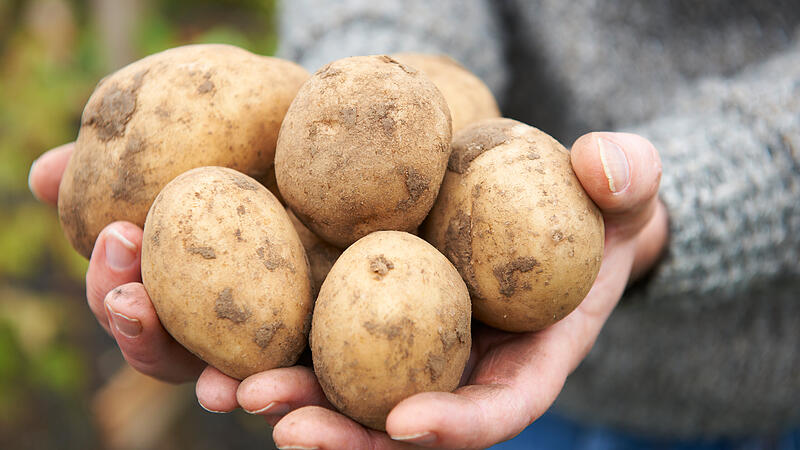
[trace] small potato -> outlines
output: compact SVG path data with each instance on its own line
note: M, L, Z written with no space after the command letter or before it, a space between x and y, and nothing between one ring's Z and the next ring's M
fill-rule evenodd
M323 241L306 227L302 223L294 214L290 209L286 209L287 213L305 249L307 257L309 262L313 284L315 297L327 275L338 258L341 254L342 250Z
M451 391L457 387L469 356L471 346L470 305L467 289L455 268L443 255L423 240L405 232L386 231L371 233L346 249L334 265L322 286L315 308L310 341L315 372L328 399L342 412L360 423L375 429L384 430L387 414L400 401L416 393L428 391Z
M98 85L85 107L75 148L60 185L58 201L59 215L66 236L76 250L88 259L99 232L112 221L125 220L142 226L149 208L159 191L172 179L189 169L202 166L226 166L255 177L265 173L272 166L278 131L288 106L309 73L292 62L256 55L239 48L227 45L192 45L168 50L137 61L104 78Z
M186 172L169 183L156 198L145 222L142 252L142 278L164 328L179 342L193 353L231 377L242 379L254 373L273 368L293 365L305 346L313 303L309 270L302 244L285 211L275 197L253 179L230 169L218 167L203 167Z
M456 134L446 176L438 199L421 231L422 236L446 255L458 269L470 290L475 318L494 327L508 331L531 331L545 328L569 314L586 296L598 273L604 247L604 223L600 211L584 191L572 168L568 151L555 140L535 128L510 119L488 119L469 126Z
M442 93L446 100L450 110L452 121L452 130L454 134L465 126L482 119L500 117L500 112L496 100L486 85L476 76L448 56L418 53L398 53L391 56L402 63L420 70L433 82Z
M375 230L394 230L411 231L423 221L435 199L445 171L450 150L451 128L449 111L443 96L431 81L417 70L383 55L346 58L330 63L318 71L303 86L289 108L279 134L275 160L277 182L284 199L301 221L323 240L342 248Z

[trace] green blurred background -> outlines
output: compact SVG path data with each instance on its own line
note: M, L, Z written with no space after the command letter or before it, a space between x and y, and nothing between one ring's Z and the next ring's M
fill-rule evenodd
M181 448L271 448L271 429L263 420L238 412L221 416L205 412L196 403L192 385L174 386L154 382L127 369L113 341L100 329L86 305L83 280L87 264L69 245L62 235L55 210L36 201L28 191L27 178L31 163L47 149L75 139L82 109L99 78L132 61L167 48L190 43L219 42L233 44L261 54L272 54L276 48L275 0L0 0L0 449Z

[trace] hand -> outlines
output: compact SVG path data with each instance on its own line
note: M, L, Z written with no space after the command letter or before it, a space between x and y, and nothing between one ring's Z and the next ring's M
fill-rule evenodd
M573 167L584 188L603 212L606 228L605 254L597 280L581 305L563 320L540 332L514 334L503 332L478 324L473 328L473 350L463 378L465 384L452 393L432 392L417 394L399 403L387 418L387 434L368 429L332 410L310 369L299 367L270 370L251 376L240 383L210 368L198 379L197 390L198 399L206 408L229 412L238 404L248 411L262 415L275 427L273 434L276 444L282 448L406 448L413 444L431 447L462 448L483 448L513 437L546 411L558 395L567 377L588 353L606 320L631 279L644 273L654 264L667 241L668 226L666 210L657 197L661 168L658 153L648 141L636 135L616 133L591 133L576 140L571 153Z
M139 371L164 381L181 382L196 379L206 365L175 341L162 327L142 282L140 266L142 231L138 226L127 222L116 222L109 225L100 233L92 253L86 277L86 288L88 304L98 321L116 340L127 362ZM44 203L56 205L59 184L75 144L67 144L44 153L33 165L29 177L29 185L34 195Z

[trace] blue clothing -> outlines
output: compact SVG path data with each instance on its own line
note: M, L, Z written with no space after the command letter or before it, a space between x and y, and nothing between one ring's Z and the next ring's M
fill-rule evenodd
M600 426L590 426L577 423L549 411L512 440L492 446L491 450L663 450L800 450L800 428L779 436L735 439L693 440L682 440L656 439L627 433Z

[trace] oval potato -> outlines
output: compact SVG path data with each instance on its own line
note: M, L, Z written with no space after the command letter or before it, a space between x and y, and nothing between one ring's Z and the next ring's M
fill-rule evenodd
M408 233L393 231L374 232L361 239L344 251L331 270L322 286L315 308L310 341L315 372L328 399L342 412L360 423L375 429L384 430L387 414L398 402L416 393L428 391L451 391L457 387L470 353L471 341L469 296L465 284L452 264L430 244Z
M313 75L297 94L287 113L279 134L275 160L277 182L283 198L297 216L313 232L331 244L342 248L375 230L413 230L423 221L435 199L445 171L450 150L451 128L449 111L445 99L432 82L420 72L384 55L347 58L330 63Z
M469 126L456 134L446 176L436 203L422 228L422 236L446 255L458 269L470 290L475 318L494 327L508 331L532 331L542 329L563 318L583 300L597 276L603 254L604 226L602 214L586 193L572 170L569 152L554 139L531 126L509 119L488 119Z
M275 58L263 57L229 45L193 45L166 50L133 63L104 78L98 85L85 107L76 144L60 185L58 201L59 216L66 236L76 250L88 259L100 230L113 221L124 220L142 226L149 208L159 191L173 178L191 168L216 165L230 167L252 176L264 174L273 162L277 135L285 112L308 73L298 65Z
M147 217L144 229L142 253L142 280L164 327L176 340L193 353L231 377L242 379L254 373L273 368L293 365L305 346L313 303L309 270L303 246L284 209L270 192L251 178L230 169L218 167L204 167L188 171L169 183L157 197Z

